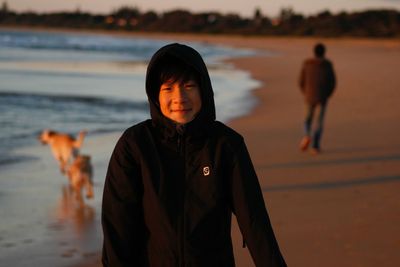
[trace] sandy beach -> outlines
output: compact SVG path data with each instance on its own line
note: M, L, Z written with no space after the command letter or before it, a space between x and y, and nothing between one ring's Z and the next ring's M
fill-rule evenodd
M262 56L232 60L237 67L247 70L264 85L253 92L260 102L250 115L231 122L230 125L244 135L256 168L273 225L283 253L289 266L394 266L400 264L400 257L397 251L400 244L400 236L397 225L400 221L400 204L397 193L400 183L400 138L400 107L396 104L399 94L397 88L400 84L398 72L400 65L400 42L396 40L340 40L260 38L229 38L215 37L206 41L245 47L250 47L274 52L274 56ZM338 80L338 88L329 104L322 146L324 152L317 156L299 152L298 143L302 135L303 103L297 84L300 66L304 58L311 55L311 50L316 41L323 41L327 46L327 57L333 60ZM240 248L240 234L235 230L237 266L253 266L246 250Z
M250 71L255 79L262 81L263 85L254 92L261 102L250 115L229 123L245 136L262 186L272 222L283 253L289 266L394 266L400 264L400 257L396 250L400 244L400 235L397 229L400 218L400 204L397 193L400 185L400 138L400 107L396 104L399 94L397 88L400 84L400 79L397 73L400 66L400 42L379 40L343 40L252 38L236 38L224 40L216 38L216 42L256 48L276 52L274 57L245 58L233 61L237 67ZM322 144L323 153L317 157L298 151L298 143L302 133L303 101L296 83L303 58L311 55L311 50L316 41L323 41L327 46L327 57L333 61L338 81L338 87L328 107L325 131ZM238 266L253 266L243 249L235 241Z
M400 78L397 73L400 68L400 42L396 40L379 40L260 38L216 36L146 35L146 37L171 38L183 42L187 40L250 48L274 53L254 57L229 60L238 68L249 71L254 78L262 82L262 86L253 92L260 104L248 115L233 121L228 124L244 135L260 180L271 219L282 251L289 266L394 266L400 263L398 249L400 242L398 227L400 220L400 202L398 196L398 189L400 185L400 125L400 107L397 103L400 96L398 89ZM329 104L322 146L324 152L317 156L299 152L298 143L302 135L303 103L297 84L300 66L305 57L311 56L311 50L316 41L323 41L327 46L327 57L333 61L338 80L338 88ZM232 233L237 267L254 266L247 250L241 248L241 235L234 220ZM94 259L84 266L98 266L99 262Z
M256 56L229 60L235 67L249 72L253 78L261 82L261 86L252 92L259 102L251 113L227 123L244 136L259 178L270 217L282 252L289 266L395 266L400 264L399 245L400 204L398 193L400 186L400 107L398 103L400 80L400 40L270 38L197 35L181 35L147 34L142 36L148 38L166 38L180 42L195 41L238 47L257 49L260 53ZM297 82L302 60L312 55L312 47L318 41L323 41L327 47L327 57L333 61L338 81L338 87L328 107L321 154L316 156L298 151L298 144L302 136L303 102ZM62 259L77 259L66 262L66 266L89 267L100 266L101 231L99 210L88 210L80 209L71 216L71 210L49 222L38 222L65 235L79 231L85 231L90 233L82 235L80 250L63 239L54 245L60 249L53 260L58 261L61 250ZM117 135L106 135L102 137L89 138L84 150L94 156L97 183L95 187L95 202L88 202L88 207L98 207L101 200L102 180ZM242 248L242 238L234 219L232 234L237 267L254 266L247 250ZM52 168L40 165L28 171L38 177L43 169L47 170L46 175L59 175L46 148L33 148L22 152L26 154L42 153L44 158ZM66 215L70 226L72 230L65 229L65 224L59 224ZM2 171L2 175L12 175L12 169ZM29 239L22 239L26 246L34 242ZM66 205L54 203L54 207Z

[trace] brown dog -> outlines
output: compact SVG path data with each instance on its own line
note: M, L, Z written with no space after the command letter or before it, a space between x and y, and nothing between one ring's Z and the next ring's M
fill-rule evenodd
M93 174L92 167L90 160L90 156L86 155L78 155L68 170L68 176L72 187L76 193L77 198L81 198L81 194L82 188L86 187L86 197L91 199L94 195L93 191L93 187L92 174Z
M45 129L41 134L38 139L44 144L49 144L51 148L53 155L59 163L60 170L64 175L72 155L73 156L77 156L79 149L82 145L85 136L87 132L83 131L79 132L78 138L76 139L70 135L56 132L51 130Z

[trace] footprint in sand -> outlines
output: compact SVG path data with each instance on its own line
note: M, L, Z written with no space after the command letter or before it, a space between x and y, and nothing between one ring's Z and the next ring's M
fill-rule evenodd
M82 252L82 257L85 258L89 258L93 257L97 255L97 253L93 252L84 252L83 254Z
M64 225L63 225L60 223L50 223L52 224L48 224L47 227L49 229L55 231L60 231L64 229L65 228Z
M69 258L74 256L74 254L76 254L78 252L77 249L71 248L73 249L69 249L65 251L61 254L61 257L65 258Z
M34 240L32 239L24 239L22 242L22 243L27 244L29 244L33 243Z
M67 246L68 244L68 242L62 241L60 241L59 244L59 246Z
M2 247L7 248L11 248L16 246L16 244L14 243L9 242L2 245L4 246Z

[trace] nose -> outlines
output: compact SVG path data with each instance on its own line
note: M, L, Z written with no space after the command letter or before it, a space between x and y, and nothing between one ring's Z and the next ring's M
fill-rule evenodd
M174 101L177 103L183 103L187 101L188 99L187 93L183 85L181 84L177 85L174 91Z

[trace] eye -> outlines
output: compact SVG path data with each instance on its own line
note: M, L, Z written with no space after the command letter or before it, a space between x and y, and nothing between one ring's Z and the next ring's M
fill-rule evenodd
M169 85L163 85L165 84L161 85L160 91L165 91L166 92L171 91L172 87Z
M190 89L197 88L198 86L196 82L192 82L190 81L186 83L185 82L184 86L186 89Z

